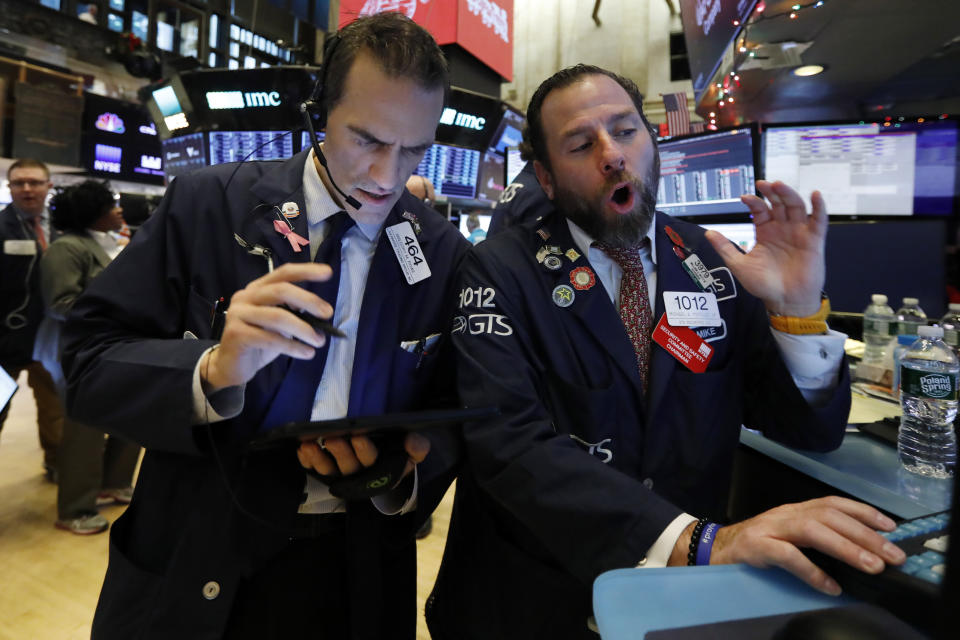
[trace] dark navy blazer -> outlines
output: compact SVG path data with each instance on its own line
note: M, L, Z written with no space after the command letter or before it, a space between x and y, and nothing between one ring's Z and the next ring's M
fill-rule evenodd
M848 372L845 363L836 393L824 407L812 409L794 384L772 336L764 305L735 282L699 227L656 214L657 279L653 323L664 314L663 291L698 291L676 256L662 227L669 223L720 281L714 286L724 327L702 332L715 351L705 373L693 374L656 343L652 347L648 394L643 394L634 351L617 311L599 279L590 289L575 290L572 305L559 307L552 296L556 286L571 285L571 270L589 265L584 255L563 255L575 246L565 219L558 214L511 229L473 248L458 275L458 311L453 336L459 359L458 383L463 403L499 403L503 417L464 428L468 464L458 480L457 497L444 560L428 616L434 638L588 638L592 580L606 570L635 566L670 522L683 511L722 520L741 423L788 445L828 451L841 443L850 401ZM558 248L561 267L555 270L537 262L536 253L547 244Z
M493 211L490 225L487 233L487 237L497 234L510 227L544 216L553 211L552 201L548 198L539 183L535 173L533 162L528 162L510 185L505 189Z
M297 254L273 228L274 206L293 201L305 212L302 180L306 151L285 162L256 162L222 165L175 179L159 208L131 243L77 301L65 330L64 367L69 378L68 403L72 415L143 445L146 450L133 502L112 528L109 566L94 625L96 638L220 638L241 576L256 570L287 542L286 531L302 497L304 474L292 451L252 454L243 446L256 433L290 367L291 358L279 357L246 384L244 410L237 418L206 426L192 426L192 372L202 352L214 343L210 331L215 299L230 296L267 271L266 261L241 249L233 234L272 249L275 263L310 260L307 248ZM418 239L433 276L412 286L406 282L384 232L375 251L362 304L349 402L351 416L423 408L432 395L443 396L443 381L453 380L451 350L438 349L422 358L401 348L401 342L448 333L453 268L469 246L453 226L406 191L387 217L385 227L400 222L405 211L414 213L423 229ZM353 532L340 550L350 556L357 583L330 587L353 590L365 605L354 618L354 637L384 637L377 624L388 624L397 637L413 637L415 626L415 529L439 501L451 480L458 455L453 437L432 433L433 448L427 462L421 465L417 516L385 517L366 502L350 503L346 530ZM258 520L242 516L224 487L214 450L241 505ZM218 597L208 600L200 591L213 580L221 587ZM308 237L306 213L292 220L297 234ZM183 339L187 330L199 339Z

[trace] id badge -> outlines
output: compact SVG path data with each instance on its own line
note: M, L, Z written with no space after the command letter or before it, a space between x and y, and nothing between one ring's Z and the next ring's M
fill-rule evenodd
M722 324L716 295L708 291L695 292L673 291L663 291L664 305L668 322L672 327L716 327Z
M700 338L692 329L685 327L675 327L668 324L666 315L662 315L652 335L652 340L666 350L682 364L694 373L704 373L714 353L713 347Z
M414 284L430 277L431 272L410 222L405 221L386 228L385 231L393 249L408 284Z

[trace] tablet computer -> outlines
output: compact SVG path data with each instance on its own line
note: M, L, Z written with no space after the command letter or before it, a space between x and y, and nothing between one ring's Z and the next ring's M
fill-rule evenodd
M370 416L358 416L312 422L291 422L271 430L251 442L251 447L260 448L346 435L372 435L394 431L410 432L432 427L449 426L471 421L490 419L499 415L499 408L492 406L485 407L451 408L389 413Z
M5 409L18 388L17 382L2 368L0 368L0 413Z

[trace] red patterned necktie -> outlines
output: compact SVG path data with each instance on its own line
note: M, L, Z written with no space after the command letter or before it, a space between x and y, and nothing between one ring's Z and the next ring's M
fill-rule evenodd
M636 353L638 368L645 393L647 386L650 356L650 341L652 321L647 285L640 256L640 247L627 249L612 247L600 242L594 244L619 265L622 270L619 309L622 321ZM649 241L644 239L643 247Z

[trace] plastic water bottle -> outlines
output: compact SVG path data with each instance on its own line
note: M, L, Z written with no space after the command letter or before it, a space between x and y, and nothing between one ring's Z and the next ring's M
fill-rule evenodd
M900 400L903 413L898 438L898 449L900 461L907 470L922 475L943 478L952 477L956 461L956 437L953 426L958 404L958 378L960 374L960 363L954 353L942 340L943 330L939 327L920 326L918 330L919 337L901 359Z
M944 331L944 342L954 350L954 353L960 357L960 304L956 303L950 303L947 312L939 322Z
M896 312L896 316L898 323L897 333L907 335L917 335L917 328L926 324L927 317L923 310L919 307L919 302L917 298L903 297L903 306Z
M872 294L871 303L864 312L863 329L863 340L865 344L863 363L878 364L883 362L887 347L891 339L891 335L896 333L897 323L893 310L887 303L887 296L880 294Z
M897 335L896 341L889 343L893 347L892 358L893 375L891 389L894 397L899 398L900 388L901 363L904 355L916 340L916 336L906 335Z

